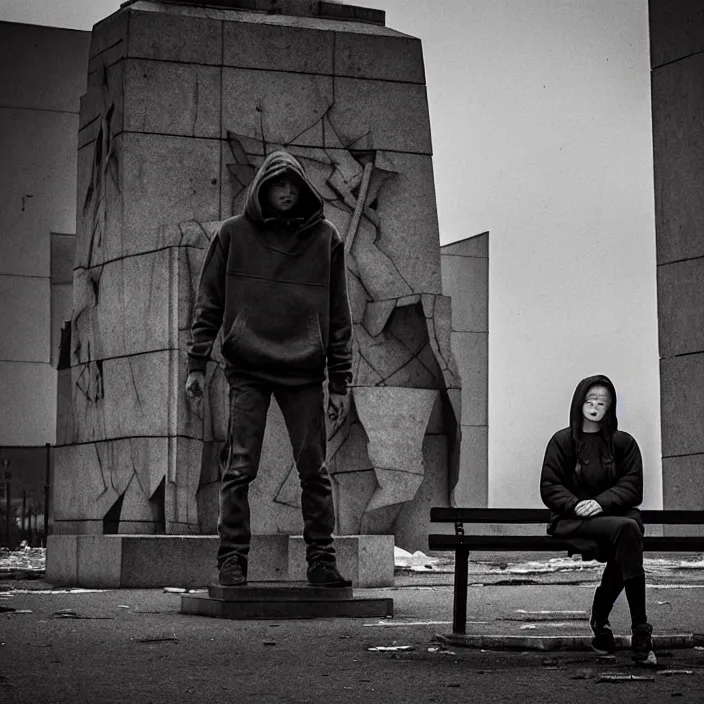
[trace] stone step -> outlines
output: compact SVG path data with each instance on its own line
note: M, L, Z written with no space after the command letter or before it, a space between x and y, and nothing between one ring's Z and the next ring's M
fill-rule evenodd
M263 593L258 599L246 600L229 600L213 598L208 594L194 594L182 595L180 613L185 614L237 620L262 619L271 620L288 619L335 618L339 617L354 618L384 618L393 616L393 598L361 598L355 597L282 600Z
M295 582L286 583L276 582L264 582L254 583L250 582L246 585L240 586L233 586L209 585L208 590L209 598L232 602L259 601L265 600L293 602L298 601L319 601L348 600L353 597L352 587L342 588L321 587Z

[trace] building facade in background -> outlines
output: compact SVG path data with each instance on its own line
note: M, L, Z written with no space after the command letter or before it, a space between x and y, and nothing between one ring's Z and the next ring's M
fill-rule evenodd
M0 171L0 300L0 398L0 446L29 446L55 442L56 366L62 321L70 317L76 209L76 171L79 98L85 89L87 59L90 34L85 32L0 22Z
M70 317L76 205L76 161L79 97L85 91L86 69L90 34L86 32L0 22L0 332L0 538L0 542L13 543L26 538L35 544L43 538L50 454L45 445L56 442L56 367L62 322Z
M462 381L461 443L459 480L454 492L454 505L468 507L488 507L488 370L489 348L489 233L485 232L441 247L443 293L452 299L452 347Z
M657 262L658 308L661 388L663 505L665 509L700 509L704 507L704 198L704 132L701 127L704 103L704 0L650 0L650 21Z

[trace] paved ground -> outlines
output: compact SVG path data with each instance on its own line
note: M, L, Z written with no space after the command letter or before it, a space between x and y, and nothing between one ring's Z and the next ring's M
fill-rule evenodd
M0 701L8 704L89 702L143 704L207 702L259 702L368 704L475 701L537 703L664 702L672 700L701 704L704 699L704 649L660 651L660 670L636 669L625 651L603 661L590 652L502 652L443 648L433 639L436 633L449 633L452 601L451 574L436 572L398 574L394 588L354 591L359 596L392 596L396 607L394 619L337 619L306 621L225 621L179 614L180 596L160 590L60 591L39 580L7 580L0 583L0 609L15 609L0 614ZM515 634L587 633L586 620L539 621L525 611L588 610L598 569L533 571L520 564L502 564L505 557L473 567L476 579L468 594L468 633ZM686 632L704 635L704 570L673 568L650 562L648 600L650 617L658 633ZM612 621L617 633L628 633L627 605L618 603ZM599 681L609 675L631 675L648 679L611 682ZM407 651L369 651L378 646L411 646ZM57 612L71 608L79 618L63 618Z

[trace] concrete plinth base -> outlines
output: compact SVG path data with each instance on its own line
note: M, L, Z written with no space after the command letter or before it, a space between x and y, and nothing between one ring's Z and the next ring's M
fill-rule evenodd
M238 587L210 586L207 594L185 595L181 597L181 613L229 619L301 619L338 617L359 618L381 618L393 616L393 600L389 598L355 598L351 588L330 588L312 587L302 583L292 582L288 583L261 583Z
M52 584L100 588L151 588L168 586L200 587L217 582L216 559L219 541L218 536L178 535L126 535L54 535L48 537L46 577ZM394 578L393 535L336 536L339 570L357 587L372 587L391 586ZM260 535L252 537L248 568L249 581L284 582L305 580L305 547L300 536Z

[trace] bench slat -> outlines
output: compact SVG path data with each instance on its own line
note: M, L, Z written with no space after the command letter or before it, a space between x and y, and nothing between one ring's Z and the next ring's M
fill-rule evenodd
M549 516L549 510L545 509L484 508L446 508L432 507L430 514L430 522L440 522L497 523L547 523Z
M558 552L572 549L572 544L568 541L563 541L547 536L515 536L434 534L428 536L430 550L445 551L463 547L479 551L554 551ZM644 539L644 549L653 552L704 552L704 536L673 536L669 537L647 536Z
M430 514L430 521L453 523L457 522L470 523L548 523L550 513L548 509L484 508L452 508L432 507ZM640 515L645 524L661 524L704 525L704 510L661 510L643 509Z
M429 550L454 550L462 546L477 550L511 550L562 551L568 543L554 539L549 536L528 536L462 535L430 534L428 538Z

